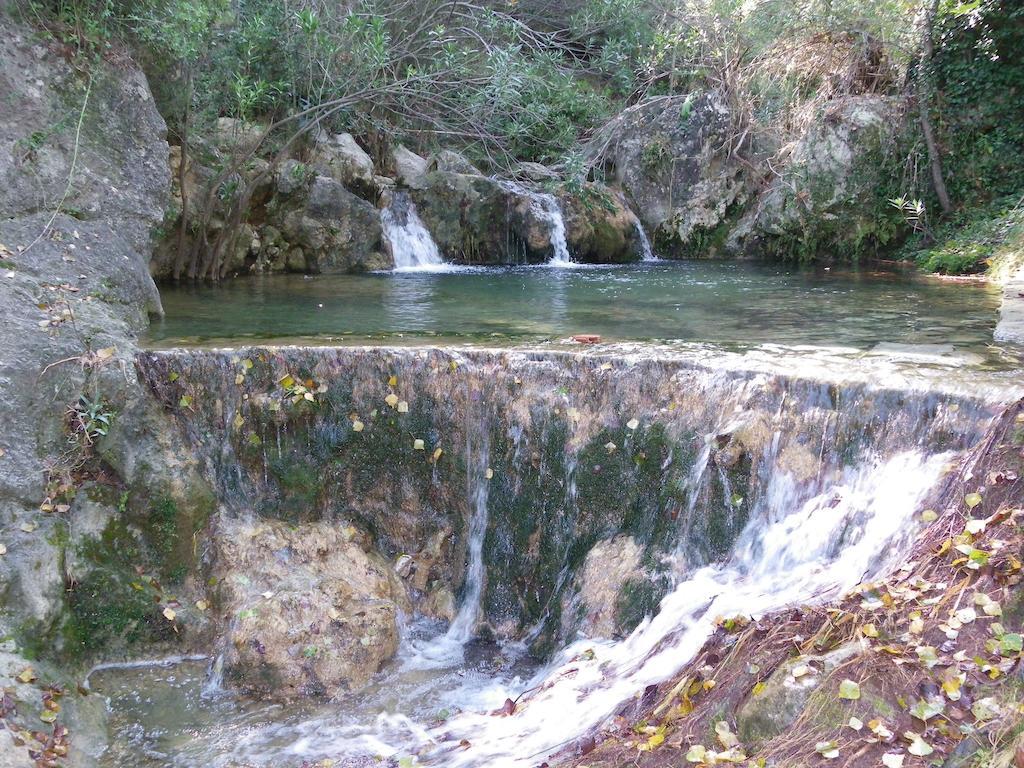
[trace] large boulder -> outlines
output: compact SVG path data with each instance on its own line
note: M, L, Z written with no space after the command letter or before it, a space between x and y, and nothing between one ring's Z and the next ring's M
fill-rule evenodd
M363 687L398 648L398 612L410 609L405 591L393 567L369 549L356 530L324 521L295 526L282 522L222 520L216 541L216 571L219 587L219 607L228 620L224 666L226 678L245 691L262 698L285 699L304 696L333 697Z
M885 160L898 126L899 99L876 95L849 96L828 104L803 134L783 148L778 155L779 172L729 237L731 249L776 255L803 257L857 255L887 242L903 227L897 214L876 192L885 181Z
M412 188L416 188L422 184L423 178L429 169L430 163L424 158L401 145L396 145L392 151L390 160L394 170L394 177L400 185Z
M575 260L588 263L619 263L639 260L643 255L643 247L638 230L640 222L619 194L599 184L587 183L579 194L574 195L563 193L558 196L565 223L567 243L570 252Z
M331 135L322 133L317 136L312 149L310 164L319 175L330 177L367 200L376 202L379 192L375 179L375 172L373 160L359 145L351 134L345 133Z
M272 269L315 273L354 272L387 268L392 264L385 254L380 216L376 207L347 189L335 179L319 175L305 176L307 168L293 160L283 164L278 175L278 193L267 207L266 222L278 232L284 243L270 244L270 236L259 240L277 249L278 260L268 264Z
M730 224L748 196L748 184L743 165L728 151L732 144L732 119L729 102L714 91L690 95L655 98L628 109L599 131L586 148L587 162L603 171L605 178L621 188L647 228L653 233L660 252L670 255L690 257L714 255Z

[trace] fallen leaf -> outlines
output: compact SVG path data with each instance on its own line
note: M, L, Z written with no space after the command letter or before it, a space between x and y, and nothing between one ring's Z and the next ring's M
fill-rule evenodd
M882 755L882 763L885 768L902 768L904 763L905 755L898 753L886 753Z
M861 696L859 683L845 678L840 684L839 689L839 696L841 699L852 700L858 700Z
M169 621L174 621L176 617L176 612L172 608L168 607L162 611L164 617Z

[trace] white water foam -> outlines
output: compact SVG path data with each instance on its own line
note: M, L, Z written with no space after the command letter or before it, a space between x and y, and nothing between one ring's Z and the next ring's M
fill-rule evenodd
M800 505L795 505L796 484L785 474L773 480L762 509L756 511L726 564L703 567L687 575L661 603L659 614L645 620L629 637L619 643L579 640L561 651L555 660L526 685L537 688L509 718L469 713L446 723L442 732L434 732L444 754L435 754L427 763L458 767L527 768L545 759L572 738L600 725L623 703L647 685L665 680L691 659L714 629L716 616L757 616L795 603L823 599L844 592L886 566L892 554L900 552L910 534L912 515L951 457L947 455L926 456L913 450L884 461L872 461L846 473L837 483ZM456 746L464 738L472 745L465 749Z
M381 211L380 217L384 235L390 245L396 272L421 271L447 271L449 266L443 260L437 245L419 217L414 204L406 192L397 190L390 205Z

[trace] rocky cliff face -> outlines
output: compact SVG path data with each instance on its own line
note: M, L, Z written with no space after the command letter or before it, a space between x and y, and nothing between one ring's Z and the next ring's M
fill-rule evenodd
M54 668L46 660L81 658L109 639L116 645L130 635L167 639L164 627L148 621L154 600L140 591L128 611L112 612L95 598L104 596L143 560L153 559L152 578L175 577L168 559L188 551L176 543L181 512L202 508L202 490L187 481L187 451L163 441L162 425L141 396L132 362L136 333L147 324L147 312L160 311L159 296L147 269L151 230L162 221L170 178L164 123L154 107L144 76L123 57L80 71L34 31L4 17L5 42L0 55L0 209L0 417L4 425L0 437L0 632L6 638L1 669L12 677L25 671L24 653L34 657L35 672L17 684L15 711L0 706L8 732L28 725L34 729L44 682L72 682L64 676L74 665ZM89 709L87 702L65 701L65 712L48 737L59 749L66 740L61 728ZM0 763L18 765L30 762L25 748L15 749L6 735L0 740ZM86 765L90 746L84 737L72 746Z

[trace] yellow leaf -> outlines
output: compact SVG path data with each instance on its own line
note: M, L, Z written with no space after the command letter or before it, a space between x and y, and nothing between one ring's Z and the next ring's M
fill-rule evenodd
M395 375L391 375L388 380L388 385L392 387L396 386L397 384L397 378Z
M253 368L253 364L252 359L246 358L241 361L242 366L245 370L249 370Z
M244 383L245 378L244 374L238 373L240 374L236 374L235 380L235 384L240 385Z
M763 692L767 687L765 683L760 681L754 685L752 689L752 695L756 696Z
M485 472L485 478L489 480L493 478L493 469L489 467L488 467Z
M209 606L208 602L205 600L199 600L195 602L195 606L198 610L203 611L207 610Z
M28 667L20 673L17 677L17 679L26 684L36 681L37 677L32 667Z
M394 408L398 404L399 400L398 396L394 393L390 393L385 397L385 401L390 407Z
M286 375L277 381L283 389L289 389L293 387L296 383L294 378L290 374L286 374Z
M352 428L354 432L362 432L365 426L363 422L357 419L353 421Z
M407 413L409 409L408 402L404 401L399 401L397 407L398 413Z
M174 621L176 617L176 612L172 608L168 607L163 610L163 615L166 619L170 621Z
M435 464L443 454L443 450L438 446L433 453L432 458Z
M241 429L245 422L245 420L240 413L236 413L233 422L234 428L237 430Z
M425 449L424 439L415 439L413 445L413 449L421 451Z

